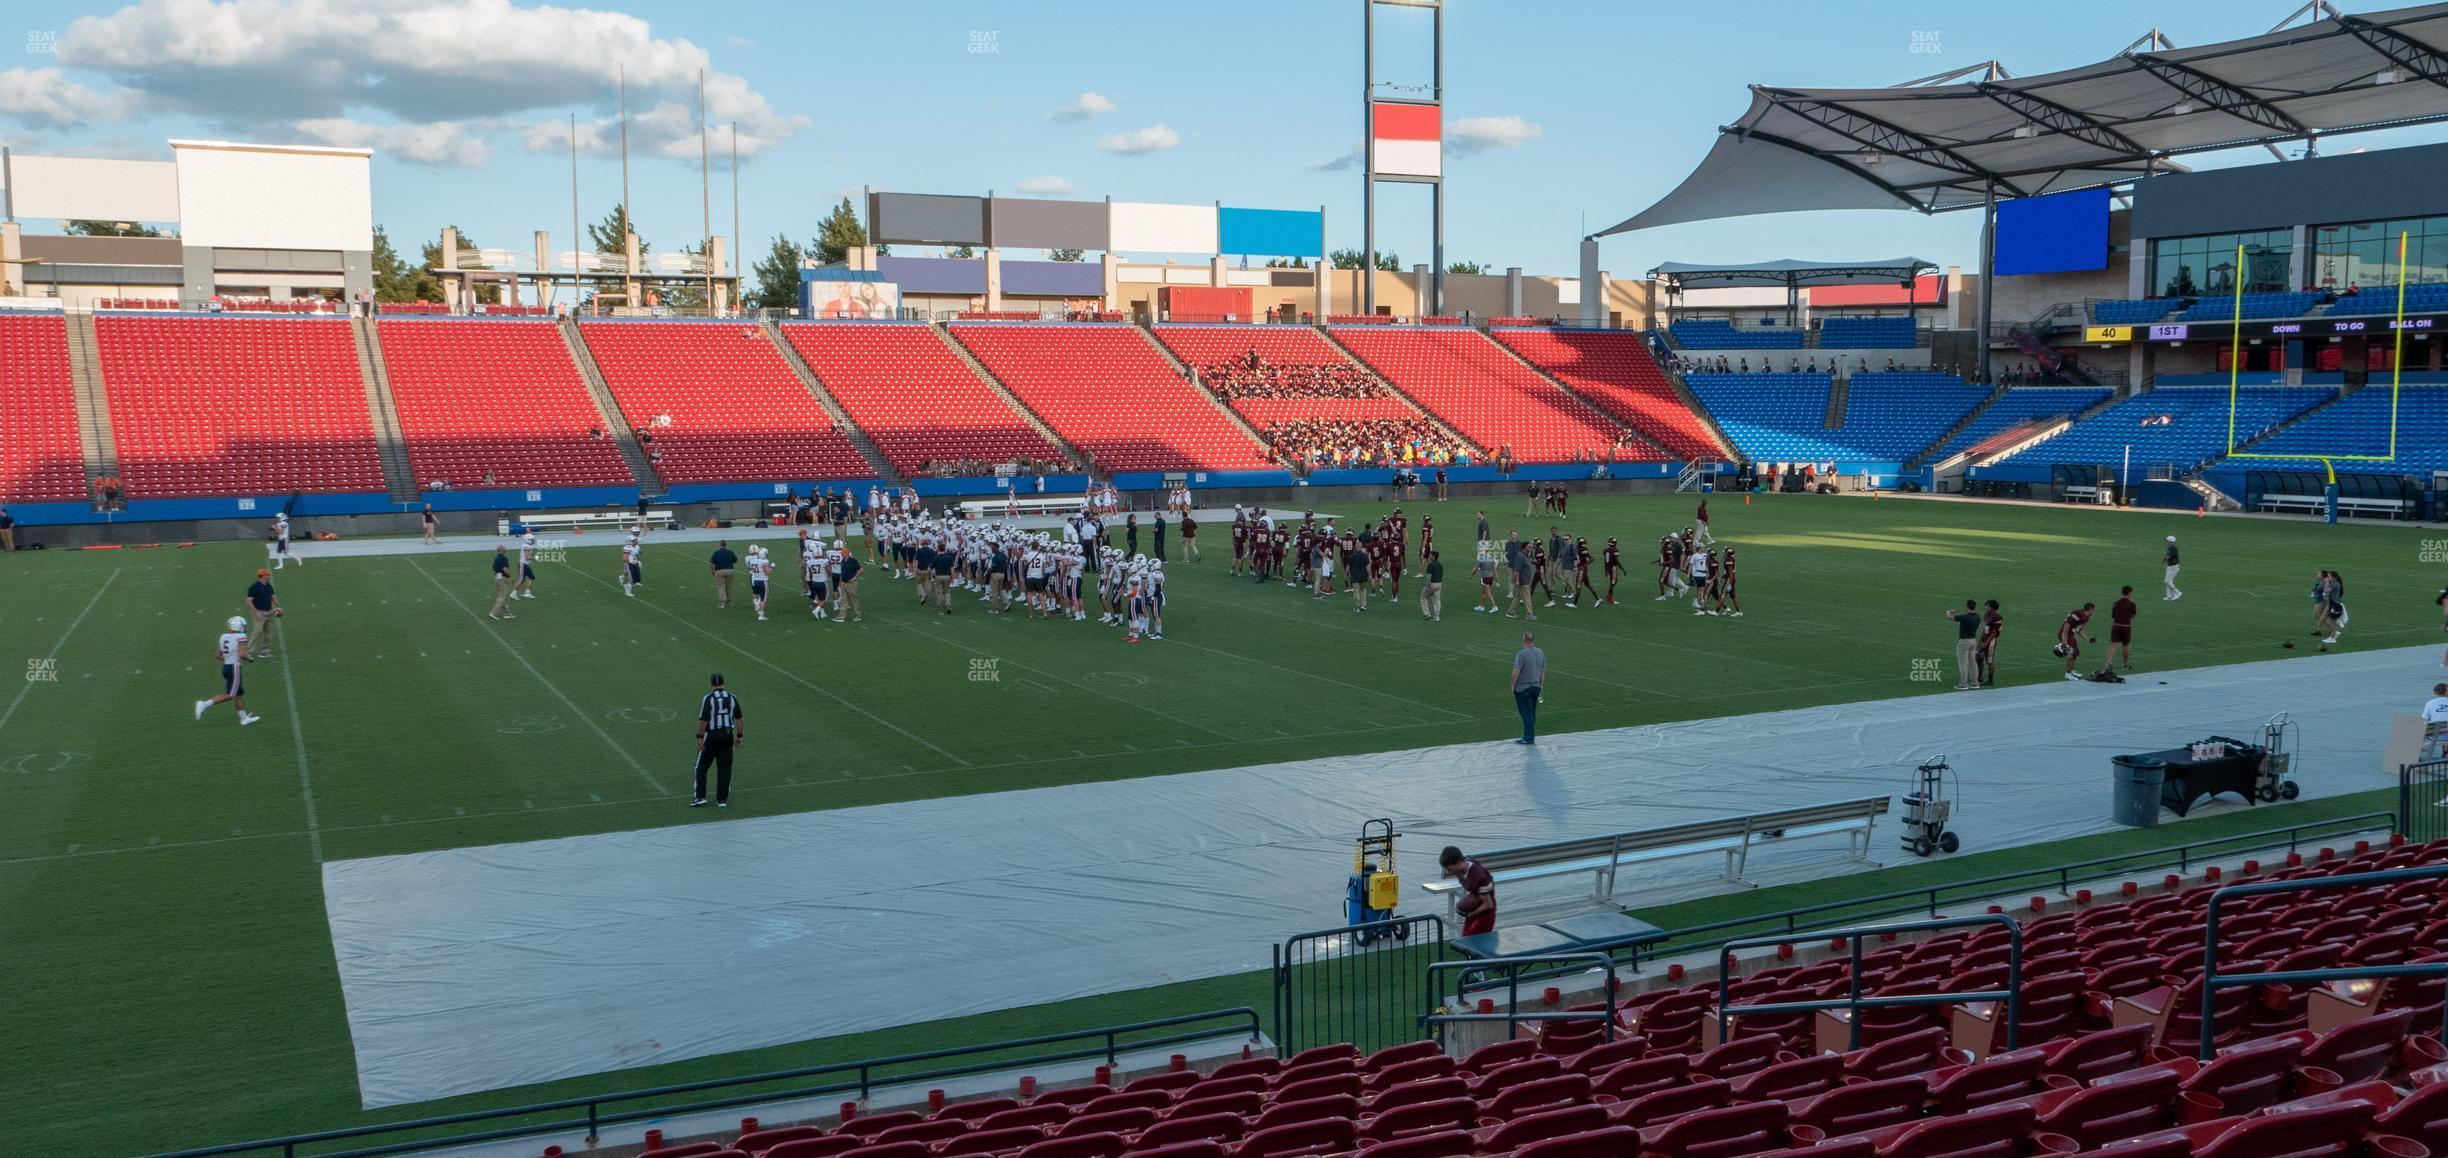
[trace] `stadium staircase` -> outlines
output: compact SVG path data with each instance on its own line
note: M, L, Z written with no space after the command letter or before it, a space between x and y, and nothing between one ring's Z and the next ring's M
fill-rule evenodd
M760 315L758 322L759 330L781 355L782 359L829 415L848 441L879 479L894 487L906 485L908 480L898 472L877 447L869 435L857 425L772 318Z
M1938 449L1945 446L1974 423L1985 412L2006 396L2007 388L2000 386L1992 389L1990 393L1953 425L1944 431L1921 452L1903 464L1904 471L1908 473L1927 465Z
M1546 381L1566 395L1577 399L1598 413L1607 414L1622 420L1624 416L1601 404L1599 400L1577 389L1554 375L1550 374L1531 361L1509 343L1500 340L1484 331L1489 341L1529 372ZM1661 461L1673 461L1680 457L1648 433L1626 422L1625 429L1648 451L1641 457L1653 457Z
M1072 443L1015 393L940 322L929 322L929 329L1016 413L1020 415L1043 439L1060 450L1075 468L1094 477L1102 477L1091 458L1079 447Z
M115 438L93 317L89 312L65 314L66 341L74 387L80 440L85 466L86 498L95 495L94 487L101 479L119 475Z
M351 322L361 377L366 387L367 401L390 499L396 503L416 503L420 497L419 486L408 456L377 328L372 318L352 317Z
M2111 392L2106 398L2061 422L2053 424L2029 438L1982 457L1979 462L1966 465L1986 465L2014 457L2063 433L2133 397L2138 392L2120 391Z
M2098 379L2071 354L2051 346L2024 327L2011 327L2006 336L2048 373L2066 379L2074 385L2087 386L2100 386Z
M1153 332L1152 323L1142 320L1133 323L1133 327L1161 358L1187 381L1198 394L1229 421L1262 447L1268 445L1268 441L1261 431L1202 381L1191 367Z
M603 429L617 446L628 469L644 493L662 493L664 488L659 476L609 387L608 383L581 334L574 316L564 315L557 324L566 347L603 421Z
M1844 428L1850 389L1850 376L1840 375L1831 375L1827 409L1823 421L1823 430L1840 430Z

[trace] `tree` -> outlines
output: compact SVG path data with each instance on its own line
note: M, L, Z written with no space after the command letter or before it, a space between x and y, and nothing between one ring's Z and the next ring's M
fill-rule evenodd
M112 222L84 219L76 219L66 222L65 233L71 236L100 237L129 237L156 238L164 236L157 228L136 223L122 222Z
M624 234L635 232L634 223L630 221L625 205L616 205L601 222L588 224L585 228L594 253L610 255L625 255ZM650 252L651 246L641 234L637 240L641 264Z
M856 213L850 198L844 196L836 207L830 211L820 224L816 238L809 247L809 252L819 265L833 265L847 261L849 250L868 245L868 236Z
M1053 261L1062 262L1079 262L1084 260L1084 250L1077 248L1057 248L1048 251L1048 258Z
M659 291L661 305L678 310L703 310L707 308L707 283L701 275L671 274ZM695 245L684 246L681 251L685 255L702 258L706 252L706 243L701 242Z
M1355 270L1363 268L1362 254L1357 250L1348 248L1332 251L1329 256L1332 266L1337 269ZM1375 266L1378 271L1399 273L1403 272L1399 254L1389 251L1377 253Z
M1282 258L1270 258L1265 264L1265 268L1307 269L1309 264L1301 257Z
M428 269L409 266L401 257L383 227L377 226L373 232L372 268L376 301L384 303L417 302L438 302L443 300L439 278ZM438 243L429 243L427 248L438 260Z
M767 256L754 264L755 288L747 294L745 303L749 308L787 310L797 307L801 285L801 268L807 251L786 236L777 233Z
M966 243L957 246L948 248L945 253L947 257L957 259L972 259L977 256L974 247Z
M1457 261L1449 263L1446 272L1452 275L1484 275L1490 272L1487 266L1481 263L1469 261Z

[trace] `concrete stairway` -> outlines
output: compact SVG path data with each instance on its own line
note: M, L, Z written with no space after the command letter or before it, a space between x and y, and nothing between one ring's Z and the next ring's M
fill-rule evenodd
M645 494L666 493L666 489L612 393L574 318L565 316L557 323L566 345L603 421L603 427L620 451L630 471Z
M93 316L89 313L75 312L64 315L65 325L89 498L95 493L93 487L100 479L120 474Z
M1508 345L1481 331L1483 337L1502 352L1524 368L1566 395L1575 398L1598 414L1612 419L1659 458L1670 461L1678 457L1649 436L1614 414L1595 400L1548 374Z
M905 486L907 481L880 452L868 435L860 429L787 338L775 320L761 316L757 325L802 383L818 401L879 480L893 487Z
M1087 454L1064 438L1040 415L1033 410L990 370L940 322L931 322L930 326L941 341L1017 414L1050 444L1059 449L1074 469L1083 473L1096 474L1095 465Z
M379 331L373 319L353 316L351 321L359 367L390 498L395 503L414 504L421 494L406 449L380 343Z
M1942 432L1922 451L1904 464L1904 471L1909 472L1924 466L1934 450L1947 444L1966 429L1983 413L2006 395L2007 387L1997 386L1957 422Z
M1827 430L1838 430L1843 427L1849 395L1849 378L1832 374L1827 405L1823 420L1823 428Z

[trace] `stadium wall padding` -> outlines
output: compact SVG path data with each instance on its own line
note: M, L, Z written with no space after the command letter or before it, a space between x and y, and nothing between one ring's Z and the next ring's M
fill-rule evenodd
M984 262L977 259L884 256L878 259L878 265L886 280L898 284L904 293L936 293L976 295L985 293L987 281Z
M1218 211L1212 206L1117 202L1111 204L1110 249L1121 252L1218 254Z
M991 203L991 243L1000 248L1072 248L1097 251L1109 249L1108 205L1104 202L995 198Z
M876 193L871 195L870 214L872 241L885 244L900 243L954 245L983 245L987 243L985 198L969 196L924 194Z

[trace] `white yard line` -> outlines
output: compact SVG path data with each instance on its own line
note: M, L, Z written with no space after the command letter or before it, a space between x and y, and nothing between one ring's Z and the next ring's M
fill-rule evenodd
M577 718L582 721L613 751L662 796L670 797L676 795L596 722L592 714L582 709L561 689L551 681L494 627L438 579L411 558L408 563L481 627L549 691Z
M123 572L124 568L115 569L97 589L87 605L70 624L43 659L47 662L55 659L65 644ZM0 729L4 729L36 682L29 678L11 702L5 712L0 712Z

